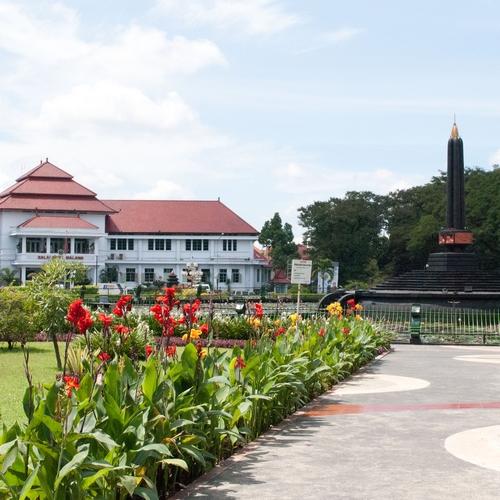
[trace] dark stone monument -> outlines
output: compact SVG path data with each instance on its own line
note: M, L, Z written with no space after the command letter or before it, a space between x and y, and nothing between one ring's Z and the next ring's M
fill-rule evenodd
M473 233L467 230L465 216L464 171L463 142L459 135L458 128L454 122L448 145L446 228L439 232L439 244L442 250L429 255L426 269L416 270L391 278L369 290L359 290L344 296L344 298L355 296L356 300L370 304L396 303L401 304L429 304L445 306L455 305L485 309L500 308L500 272L480 271L477 257L470 249L473 239ZM342 292L323 297L322 306L339 299Z

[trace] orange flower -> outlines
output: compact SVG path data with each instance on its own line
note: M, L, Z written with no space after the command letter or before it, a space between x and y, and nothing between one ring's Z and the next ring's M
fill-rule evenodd
M79 390L79 381L78 377L74 376L65 376L63 380L64 380L65 384L65 390L68 398L70 398L72 394L73 389L77 390L78 388Z
M244 360L241 356L237 356L235 359L234 364L234 368L237 369L244 369L246 366L246 364Z

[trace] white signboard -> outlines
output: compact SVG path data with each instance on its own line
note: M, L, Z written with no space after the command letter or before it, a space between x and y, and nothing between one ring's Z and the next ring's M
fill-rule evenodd
M292 261L291 284L302 284L306 285L310 284L311 279L312 265L312 261L308 260L293 259Z

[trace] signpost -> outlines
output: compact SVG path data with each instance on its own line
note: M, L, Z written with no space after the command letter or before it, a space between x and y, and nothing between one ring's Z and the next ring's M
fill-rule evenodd
M296 339L298 339L299 327L300 298L301 286L302 284L306 285L310 284L311 279L312 267L312 261L308 260L294 259L292 261L291 284L298 284L297 303L297 308L296 315L297 313L296 328Z

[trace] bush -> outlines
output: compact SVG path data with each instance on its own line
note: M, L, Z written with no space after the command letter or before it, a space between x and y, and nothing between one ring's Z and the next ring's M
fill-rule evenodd
M19 343L23 344L33 339L36 332L36 326L33 320L35 304L30 298L26 290L19 287L5 287L0 290L0 340L8 343L8 348L11 350L15 343Z

